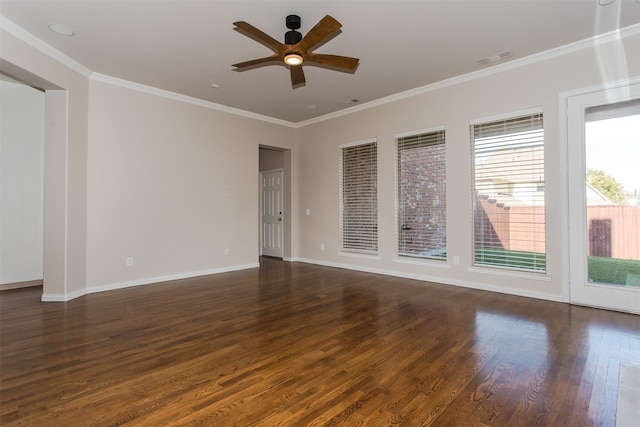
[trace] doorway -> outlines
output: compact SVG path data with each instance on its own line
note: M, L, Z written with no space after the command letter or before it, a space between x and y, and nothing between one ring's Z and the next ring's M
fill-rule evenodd
M583 93L567 98L568 125L569 225L570 301L578 304L622 311L640 313L640 171L636 162L640 155L640 82Z
M0 91L1 95L0 120L1 124L0 153L1 170L0 191L0 290L42 285L43 280L44 166L45 93L40 90L0 73Z
M259 228L258 245L259 255L274 257L288 261L292 260L291 255L293 251L292 230L295 219L292 214L292 169L291 165L292 157L291 150L278 147L259 145L259 152Z
M69 207L69 188L68 184L69 166L69 91L50 82L41 77L0 58L0 74L6 75L23 84L44 91L44 145L44 195L42 267L43 288L42 301L66 301L84 293L84 277L81 275L85 268L84 259L77 257L69 258L68 253L70 244ZM86 238L83 228L76 228L75 242L84 242ZM72 272L76 274L76 280L73 287L69 284L68 278Z

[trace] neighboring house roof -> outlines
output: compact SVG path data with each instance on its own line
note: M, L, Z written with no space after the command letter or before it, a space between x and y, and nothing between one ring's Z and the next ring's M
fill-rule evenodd
M586 182L586 198L588 206L609 205L615 205L615 204L590 184Z
M495 203L500 203L507 207L528 206L540 206L544 205L544 192L536 193L535 195L524 198L518 197L517 193L512 195L506 194L492 194L488 191L484 191L479 195L495 200ZM587 206L593 206L616 205L600 192L587 182L586 184L586 196Z

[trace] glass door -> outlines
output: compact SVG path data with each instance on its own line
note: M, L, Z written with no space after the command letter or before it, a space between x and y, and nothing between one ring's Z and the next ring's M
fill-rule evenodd
M640 83L606 90L596 91L568 98L568 145L570 241L570 289L571 301L575 303L617 310L640 313Z

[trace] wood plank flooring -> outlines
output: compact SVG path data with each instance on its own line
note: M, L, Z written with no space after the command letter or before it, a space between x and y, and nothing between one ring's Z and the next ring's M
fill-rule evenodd
M313 265L262 259L260 268L88 295L66 303L40 303L41 288L5 291L0 294L0 426L172 426L195 425L232 426L464 426L615 426L619 365L640 362L640 316Z

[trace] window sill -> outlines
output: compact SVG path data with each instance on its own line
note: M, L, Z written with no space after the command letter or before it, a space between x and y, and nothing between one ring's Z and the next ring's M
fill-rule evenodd
M341 251L337 253L340 256L363 259L379 260L381 259L379 255L375 254L368 254L364 253L350 252Z

